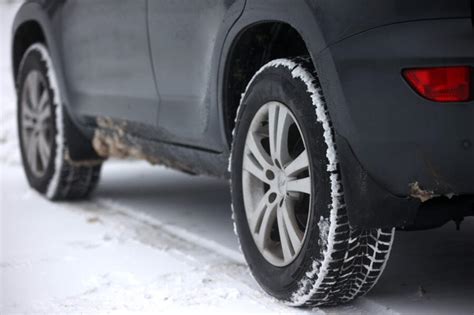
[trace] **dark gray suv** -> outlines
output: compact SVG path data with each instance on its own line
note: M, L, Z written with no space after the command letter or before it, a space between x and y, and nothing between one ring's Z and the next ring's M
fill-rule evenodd
M18 121L23 165L30 185L51 200L85 199L98 183L102 162L111 157L143 159L194 174L206 174L230 179L235 225L243 253L256 280L269 294L291 305L334 305L347 302L368 292L379 278L387 262L396 229L409 230L438 227L453 219L459 226L464 217L474 214L474 53L473 0L123 0L27 0L14 21L12 54L18 101Z

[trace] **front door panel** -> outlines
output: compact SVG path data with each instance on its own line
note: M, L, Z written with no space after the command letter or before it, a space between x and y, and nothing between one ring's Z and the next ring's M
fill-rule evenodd
M150 125L156 125L158 100L149 51L147 28L147 0L67 0L63 8L62 33L62 47L67 87L69 91L73 109L81 115L94 116L105 116L143 123Z

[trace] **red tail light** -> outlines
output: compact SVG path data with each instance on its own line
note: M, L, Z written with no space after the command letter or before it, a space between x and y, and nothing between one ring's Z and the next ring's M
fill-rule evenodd
M403 75L414 90L427 99L438 102L461 102L470 100L471 78L471 67L463 66L458 67L440 67L428 68L406 69L403 71Z

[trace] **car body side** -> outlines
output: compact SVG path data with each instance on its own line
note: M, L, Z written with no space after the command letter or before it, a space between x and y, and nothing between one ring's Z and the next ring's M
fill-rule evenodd
M236 87L229 82L234 53L245 34L261 25L274 23L293 30L301 39L316 68L335 128L337 143L352 224L365 227L408 226L413 223L421 203L417 189L433 198L439 196L474 196L474 101L449 104L439 104L424 99L411 90L401 75L401 70L410 67L468 65L474 69L474 31L472 17L472 1L427 0L417 1L391 1L298 0L248 0L210 2L225 8L221 20L203 27L202 31L214 27L211 47L195 46L202 50L179 51L175 57L192 59L197 56L211 55L203 67L189 70L205 71L206 78L187 83L196 90L198 102L190 102L176 111L172 104L161 107L166 96L160 95L160 83L157 79L156 112L135 113L136 117L125 123L118 121L115 126L126 126L126 132L134 137L126 139L132 147L136 142L147 151L142 155L153 162L160 162L193 173L205 173L227 177L227 164L230 148L230 135L238 103L238 97L249 78L247 73L242 77L234 98L228 98L229 89ZM65 64L75 61L64 58L61 11L70 0L29 0L22 6L14 22L14 37L25 23L34 22L40 27L52 57L66 106L75 126L92 139L98 124L96 118L110 113L101 111L101 107L81 106L69 86L71 78L65 74ZM21 58L14 43L13 58L14 76ZM177 23L190 23L192 12L179 16ZM265 55L254 66L249 73L265 63ZM147 29L154 16L146 12ZM187 70L178 63L176 70L185 75ZM156 66L151 46L150 67ZM181 35L176 33L169 37L170 42ZM149 11L150 1L142 1ZM171 73L170 81L180 79Z

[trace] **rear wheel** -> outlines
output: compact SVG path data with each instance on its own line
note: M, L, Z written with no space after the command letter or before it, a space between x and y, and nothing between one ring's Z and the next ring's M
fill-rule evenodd
M292 305L335 305L350 301L370 290L381 274L388 258L394 234L393 230L354 230L349 226L332 126L315 72L310 62L300 58L293 60L275 60L264 66L251 81L244 95L238 114L234 136L231 161L232 197L235 225L242 249L254 277L269 294Z
M49 54L45 46L41 44L34 44L25 54L20 66L18 78L18 128L23 165L29 184L37 191L53 200L86 198L95 187L99 179L101 167L101 162L84 165L79 165L68 159L68 145L64 129L64 122L67 114L64 109L55 74Z

